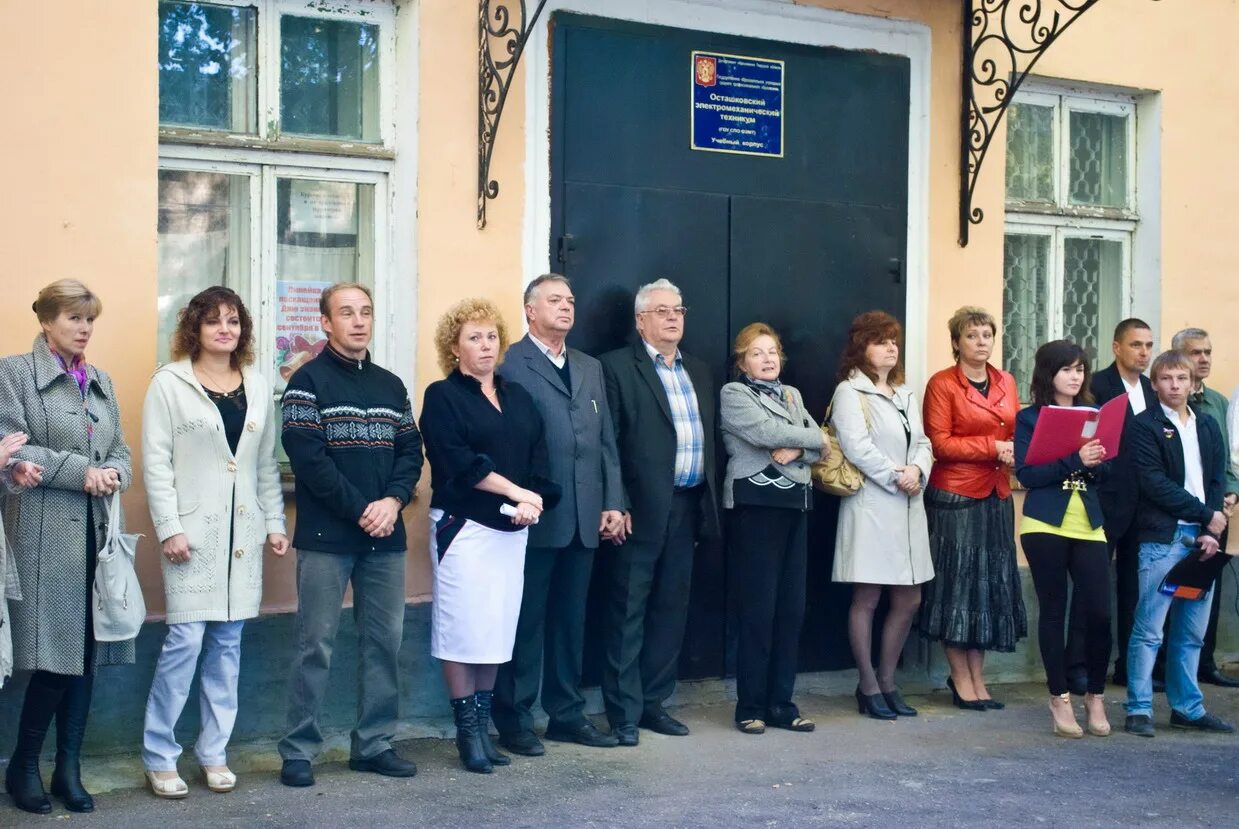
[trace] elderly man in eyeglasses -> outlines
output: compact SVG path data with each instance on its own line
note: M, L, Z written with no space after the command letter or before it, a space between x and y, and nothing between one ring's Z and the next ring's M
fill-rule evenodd
M688 728L664 711L663 703L674 692L677 666L688 611L693 555L699 527L717 535L718 523L715 470L715 384L707 364L680 352L686 313L680 290L665 278L640 287L635 299L635 324L641 342L601 356L617 440L623 481L631 508L626 520L627 540L609 557L604 625L605 660L601 686L612 731L621 746L638 745L638 726L672 736L688 735Z

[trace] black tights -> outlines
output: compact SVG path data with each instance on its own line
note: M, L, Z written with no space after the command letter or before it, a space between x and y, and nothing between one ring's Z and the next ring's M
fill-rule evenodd
M895 673L910 627L921 601L921 589L919 585L894 585L890 586L856 583L853 587L852 601L849 613L849 638L859 677L859 687L862 693L870 695L880 692L889 692L895 690ZM880 658L876 674L872 662L872 635L873 617L884 588L889 590L890 604L881 635Z
M1105 542L1076 540L1048 533L1030 533L1020 537L1029 565L1039 603L1038 633L1041 653L1050 694L1060 695L1068 691L1064 630L1068 603L1068 576L1084 617L1088 693L1099 694L1104 693L1107 665L1111 648L1109 565L1108 549Z

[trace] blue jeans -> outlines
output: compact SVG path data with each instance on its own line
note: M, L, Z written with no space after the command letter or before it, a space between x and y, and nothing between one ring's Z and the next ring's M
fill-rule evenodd
M226 765L226 749L237 715L237 694L243 621L228 622L192 622L170 625L159 657L146 707L142 755L145 768L150 771L174 771L182 750L173 731L188 698L200 652L203 656L200 680L200 711L201 729L194 747L199 764L205 766Z
M1173 710L1192 720L1204 714L1203 696L1197 682L1197 672L1203 638L1208 622L1212 592L1197 600L1176 599L1158 592L1163 578L1190 550L1188 542L1199 534L1199 525L1179 525L1172 543L1141 543L1139 553L1139 598L1127 655L1128 683L1127 714L1152 716L1152 672L1167 614L1172 614L1166 658L1166 681L1168 702Z

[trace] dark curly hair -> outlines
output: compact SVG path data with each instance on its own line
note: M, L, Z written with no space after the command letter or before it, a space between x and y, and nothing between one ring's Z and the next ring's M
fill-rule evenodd
M1088 354L1083 347L1067 339L1061 339L1048 342L1040 346L1035 354L1033 374L1030 383L1030 389L1032 404L1038 406L1055 405L1056 401L1054 385L1054 378L1061 369L1079 364L1083 366L1084 376L1080 390L1073 401L1073 405L1093 405L1094 399L1090 390L1091 373Z
M847 343L841 357L838 378L840 382L847 380L853 370L859 370L876 384L878 378L866 362L866 350L869 345L893 338L900 348L898 361L887 377L887 382L892 386L903 384L905 378L902 333L902 326L895 317L885 311L867 311L854 318L848 332Z
M200 330L203 323L213 318L221 306L234 308L240 318L241 330L237 346L231 356L232 367L237 369L251 364L254 360L253 321L241 298L235 291L223 286L212 286L196 294L178 314L177 326L172 336L171 347L173 359L189 358L195 361L201 354Z

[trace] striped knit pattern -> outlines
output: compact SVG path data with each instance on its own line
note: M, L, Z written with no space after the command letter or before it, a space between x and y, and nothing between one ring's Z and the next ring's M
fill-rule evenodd
M406 434L416 429L411 406L407 403L402 412L383 406L366 408L349 405L335 405L320 409L316 395L306 390L290 389L285 392L282 408L283 427L287 429L322 430L330 447L337 448L361 447L394 449L396 436Z

